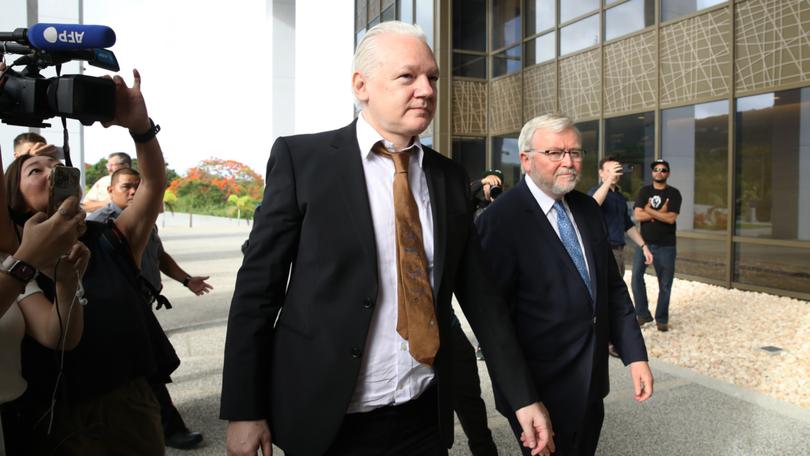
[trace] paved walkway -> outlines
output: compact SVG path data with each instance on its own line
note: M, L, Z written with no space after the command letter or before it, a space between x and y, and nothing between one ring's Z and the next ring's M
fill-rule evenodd
M632 400L631 387L626 369L616 359L611 359L611 393L606 400L606 415L598 455L743 455L810 456L810 410L771 398L753 390L741 388L655 359L651 363L656 380L654 397L643 405ZM237 248L249 229L222 222L219 227L195 224L193 229L170 225L161 231L166 249L190 272L211 272L216 294L197 301L177 284L167 283L166 294L176 307L171 312L159 314L183 362L174 377L170 390L179 409L192 429L204 432L206 439L204 446L192 452L170 450L168 455L224 455L225 423L217 419L218 411L226 315L235 273L241 261ZM490 426L502 455L520 455L507 423L494 409L490 383L484 363L479 363L485 400L490 414ZM461 427L456 425L456 443L450 455L469 455Z

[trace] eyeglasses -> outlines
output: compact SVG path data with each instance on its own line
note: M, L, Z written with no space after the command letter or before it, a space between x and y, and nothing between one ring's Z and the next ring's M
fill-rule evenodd
M527 152L538 152L543 154L550 160L554 162L558 162L563 160L565 154L568 154L573 161L581 161L586 153L586 151L582 149L574 149L564 150L560 149L538 150L533 150L531 149Z
M662 173L668 173L669 171L669 169L665 168L661 168L657 167L653 169L653 172Z

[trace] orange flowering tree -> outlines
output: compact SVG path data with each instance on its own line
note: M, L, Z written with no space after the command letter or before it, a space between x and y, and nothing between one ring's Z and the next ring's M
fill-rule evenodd
M224 211L228 200L231 195L238 197L246 196L252 201L260 201L264 185L262 177L246 165L234 160L226 160L215 158L211 158L201 162L198 166L189 169L185 176L173 180L168 189L172 193L177 196L177 207L181 209L201 210L213 213L222 212L218 210L211 211L210 209L220 209Z

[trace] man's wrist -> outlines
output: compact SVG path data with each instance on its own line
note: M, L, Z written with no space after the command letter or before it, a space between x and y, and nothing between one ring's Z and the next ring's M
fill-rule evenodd
M191 280L191 276L189 276L187 275L181 282L184 287L188 288L189 284Z

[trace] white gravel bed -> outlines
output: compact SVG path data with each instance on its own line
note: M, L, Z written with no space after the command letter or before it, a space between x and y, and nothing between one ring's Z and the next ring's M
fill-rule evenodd
M743 387L750 388L772 397L792 403L804 408L810 408L810 302L756 292L729 289L697 282L675 279L671 296L668 332L659 332L653 322L642 328L650 357L674 364ZM658 287L655 277L647 275L645 278L651 310L654 316ZM763 350L762 346L774 346L784 349L774 354ZM624 277L630 290L630 272Z

